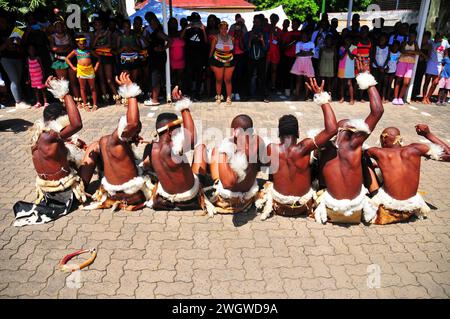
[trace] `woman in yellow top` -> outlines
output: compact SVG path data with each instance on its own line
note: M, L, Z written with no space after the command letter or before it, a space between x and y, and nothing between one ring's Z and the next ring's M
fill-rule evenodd
M77 38L76 41L78 48L72 51L66 58L66 62L70 67L71 69L75 71L79 82L82 100L83 100L83 107L87 110L97 110L97 95L95 87L95 73L98 69L100 65L98 57L94 53L87 49L87 43L86 38L82 38ZM86 89L86 83L88 84L92 95L93 103L91 108L87 100ZM77 59L77 66L75 67L70 60L75 55ZM91 55L97 57L97 62L93 68Z
M210 64L211 68L214 73L216 81L216 103L220 104L223 99L222 93L222 83L225 82L227 96L226 101L227 105L231 105L232 83L232 77L234 69L233 44L233 37L228 34L228 22L222 21L219 25L219 35L212 37L210 52Z

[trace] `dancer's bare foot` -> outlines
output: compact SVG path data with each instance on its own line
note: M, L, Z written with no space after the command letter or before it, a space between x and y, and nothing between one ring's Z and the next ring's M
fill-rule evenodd
M349 105L354 105L355 103L355 101L354 100L350 100Z
M344 98L341 98L339 101L339 103L344 103Z

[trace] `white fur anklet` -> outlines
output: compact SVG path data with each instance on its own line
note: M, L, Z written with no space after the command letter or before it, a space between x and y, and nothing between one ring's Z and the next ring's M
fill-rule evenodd
M360 73L356 76L356 80L360 89L363 90L365 90L372 86L373 86L377 85L377 81L375 80L374 76L367 72L362 72L364 73Z
M329 103L331 101L331 97L329 93L327 92L320 92L322 93L318 93L314 94L314 101L317 105L321 106L321 105Z
M49 81L47 90L52 93L54 97L63 100L65 96L69 93L69 81L64 79L54 79L50 81Z
M131 84L119 86L118 92L122 98L126 98L124 99L135 97L141 94L141 90L139 86L135 83L131 83Z
M175 105L175 110L180 112L186 109L188 109L189 111L190 106L192 103L192 101L188 98L182 98L182 99L176 102Z

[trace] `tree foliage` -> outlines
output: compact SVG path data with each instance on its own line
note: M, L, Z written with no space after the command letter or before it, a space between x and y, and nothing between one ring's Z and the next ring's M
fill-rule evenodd
M256 5L258 10L262 10L271 9L280 5L282 5L285 11L289 18L298 18L304 20L308 15L317 16L319 15L320 11L319 5L317 0L254 0L252 4Z

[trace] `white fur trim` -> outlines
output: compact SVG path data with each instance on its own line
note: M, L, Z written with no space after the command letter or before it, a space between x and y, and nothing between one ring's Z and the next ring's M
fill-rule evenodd
M427 155L432 159L438 161L442 159L442 157L445 153L444 149L439 145L432 143L427 144L430 150L425 154Z
M106 191L112 196L113 196L118 192L123 192L127 194L134 194L141 190L144 186L147 180L140 176L138 176L120 185L115 185L111 184L107 181L106 177L103 177L101 183Z
M236 145L235 143L231 142L231 140L227 138L225 138L222 142L218 149L219 153L224 153L230 158L233 156L236 151L237 146Z
M367 134L370 134L371 132L366 122L362 119L351 119L347 122L348 126L355 128L357 131L358 132L363 132Z
M248 161L246 156L245 153L241 152L236 152L230 160L230 167L236 174L238 178L237 182L239 183L243 181L245 179L246 175L246 171L248 167Z
M66 141L65 145L68 151L67 159L75 163L77 167L80 167L82 165L84 156L84 151L75 145L71 143L67 143Z
M331 97L329 93L327 92L320 92L322 93L318 93L314 94L314 101L317 105L322 106L320 105L326 104L331 102Z
M124 85L120 86L118 90L119 95L123 98L130 98L138 96L142 92L139 86L135 83L130 83L132 84Z
M369 149L370 148L372 147L367 143L365 141L362 146L362 150L365 151Z
M256 179L253 185L248 192L234 192L224 188L221 182L219 181L216 186L216 192L222 197L226 199L237 198L243 199L244 200L248 200L255 196L258 193L259 189Z
M332 197L326 190L322 196L321 196L319 205L314 212L316 221L320 223L326 223L327 219L327 208L332 209L333 211L342 213L345 216L350 216L356 211L363 210L365 221L370 220L376 215L377 208L370 204L366 195L368 191L363 185L360 193L356 198L352 199L345 199L339 200Z
M62 99L69 93L69 81L64 79L54 79L50 81L49 81L47 90L52 93L55 98Z
M63 129L69 125L70 125L70 121L68 115L64 115L57 118L57 119L52 121L48 121L46 124L46 127L58 133L60 133Z
M157 194L168 200L173 203L180 202L184 202L192 199L197 195L199 191L200 185L198 177L194 174L194 184L191 189L186 191L182 193L175 194L171 194L165 191L162 186L161 183L158 183L157 190Z
M367 72L362 72L364 73L360 73L356 76L356 80L360 89L363 90L365 90L372 86L373 86L377 85L377 81L375 80L374 76Z
M313 138L319 134L322 130L318 128L313 128L315 129L311 129L306 132L307 137L309 138Z
M122 116L119 121L118 128L118 136L121 141L126 141L127 139L122 137L123 132L127 126L128 125L127 121L127 117L126 116Z
M186 109L189 109L192 104L192 101L188 98L183 98L175 103L175 109L180 112Z
M383 205L386 209L390 209L405 212L410 212L419 209L421 210L419 217L424 216L431 210L419 193L410 198L403 200L398 200L394 198L385 192L383 188L380 188L375 196L370 200L378 206Z
M176 133L172 135L171 140L172 138L172 153L177 156L179 156L183 154L184 145L185 141L185 138L183 129L181 129L176 132Z

